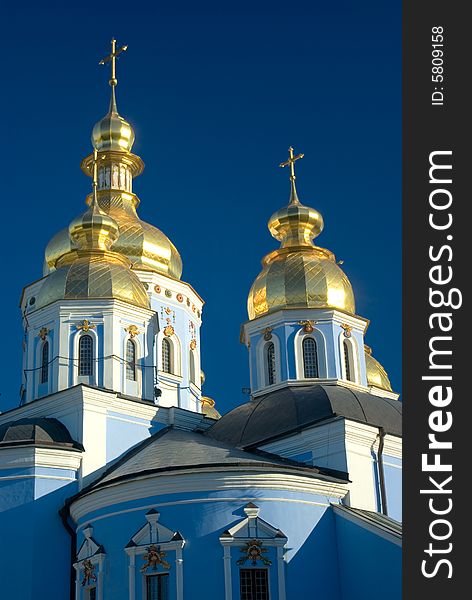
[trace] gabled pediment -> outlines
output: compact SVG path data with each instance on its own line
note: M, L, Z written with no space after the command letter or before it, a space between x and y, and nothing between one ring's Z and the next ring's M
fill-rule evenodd
M104 547L95 540L92 536L93 530L92 526L88 525L83 531L84 536L85 538L77 554L77 562L92 558L94 556L105 553Z
M183 539L180 533L169 528L159 522L160 513L154 509L152 509L145 515L146 519L146 522L133 536L127 545L127 547L140 546L154 544L161 544L173 541L179 541Z
M276 543L286 544L287 538L281 530L265 521L259 517L260 508L253 503L249 503L244 507L244 511L247 516L228 530L223 533L220 537L221 543L241 540L254 539L268 541L272 540Z

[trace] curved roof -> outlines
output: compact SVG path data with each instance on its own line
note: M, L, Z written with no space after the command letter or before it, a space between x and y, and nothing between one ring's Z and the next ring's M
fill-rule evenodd
M339 482L347 482L347 475L341 472L313 467L261 451L246 451L208 437L198 432L183 430L171 427L161 430L126 453L122 458L103 473L104 474L81 493L83 493L115 483L149 475L192 468L197 469L209 467L227 468L232 467L290 468L316 478Z
M241 447L250 446L300 429L329 418L340 416L356 421L383 428L390 434L401 436L402 430L401 421L402 405L399 401L381 397L335 384L316 384L308 386L286 387L256 398L236 408L225 415L207 430L206 435L218 440Z
M0 447L22 445L51 446L83 450L82 445L74 441L66 427L61 422L54 418L37 417L35 418L25 418L14 421L10 421L0 425Z

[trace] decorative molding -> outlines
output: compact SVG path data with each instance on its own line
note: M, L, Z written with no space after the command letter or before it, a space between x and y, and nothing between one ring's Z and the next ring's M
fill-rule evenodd
M344 323L343 322L340 326L344 331L344 337L349 338L351 337L353 328L351 325Z
M297 323L301 326L304 333L313 333L314 329L314 326L317 322L314 320L301 320Z
M50 332L50 331L47 327L43 326L40 330L38 334L38 336L41 340L45 341L47 336Z
M170 337L174 335L175 331L173 326L169 324L164 328L163 332L166 337Z
M124 330L128 333L130 338L132 339L141 333L138 327L134 324L130 324L129 326L124 328Z

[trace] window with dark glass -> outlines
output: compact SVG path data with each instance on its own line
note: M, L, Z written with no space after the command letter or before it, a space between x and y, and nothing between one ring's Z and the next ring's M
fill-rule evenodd
M304 375L305 378L319 378L318 364L317 349L316 341L310 337L306 337L303 341L302 348L303 346L303 353Z
M126 380L136 381L136 346L134 342L129 338L126 343Z
M274 384L276 379L276 375L275 352L275 346L272 342L267 345L266 349L267 371L267 384L270 385Z
M168 574L155 574L146 576L146 600L168 600L168 581L169 577Z
M86 595L87 600L97 600L96 587L92 587L87 590L87 597Z
M40 381L42 384L48 382L49 366L49 342L45 341L42 346L41 353L41 372Z
M171 343L168 339L164 338L162 341L162 371L168 373L172 373L171 347Z
M240 569L240 600L269 600L268 575L267 569Z
M91 376L93 373L93 338L89 335L82 335L79 341L79 363L78 368L79 372L79 376Z
M348 342L345 341L343 342L344 356L345 376L347 381L352 381L351 373L351 369L350 350Z

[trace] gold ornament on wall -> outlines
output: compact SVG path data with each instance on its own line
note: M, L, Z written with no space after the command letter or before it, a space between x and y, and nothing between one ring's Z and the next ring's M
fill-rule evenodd
M124 330L128 332L131 339L138 335L140 332L137 326L133 324L131 324Z
M85 332L89 331L90 329L94 329L97 325L90 323L90 321L86 319L85 319L75 326L77 327L76 328Z
M160 550L160 548L154 544L152 544L146 548L146 552L142 559L146 561L139 571L142 573L146 573L149 567L155 572L160 564L164 569L170 569L170 564L165 560L166 552Z
M164 328L163 332L165 336L170 337L174 334L174 328L172 325L168 325Z
M82 565L83 569L83 578L81 584L83 587L91 584L97 582L97 577L95 574L95 566L89 559L85 559Z
M197 346L197 343L195 339L192 339L190 342L190 348L191 350L195 350Z
M341 326L344 331L344 336L347 338L351 337L351 333L353 329L353 327L347 324L341 324Z
M268 341L272 339L272 328L270 327L268 327L264 329L262 333L265 341Z
M38 335L43 341L45 340L50 330L46 327L42 327L39 332Z
M316 321L312 320L303 320L298 322L298 324L302 326L303 328L304 333L313 333L314 329L314 325L316 324Z
M262 562L265 566L269 566L273 563L263 555L269 551L263 547L263 544L261 540L253 539L246 542L245 546L240 549L244 556L237 560L237 565L244 565L246 561L250 561L251 565L256 566L258 561Z

